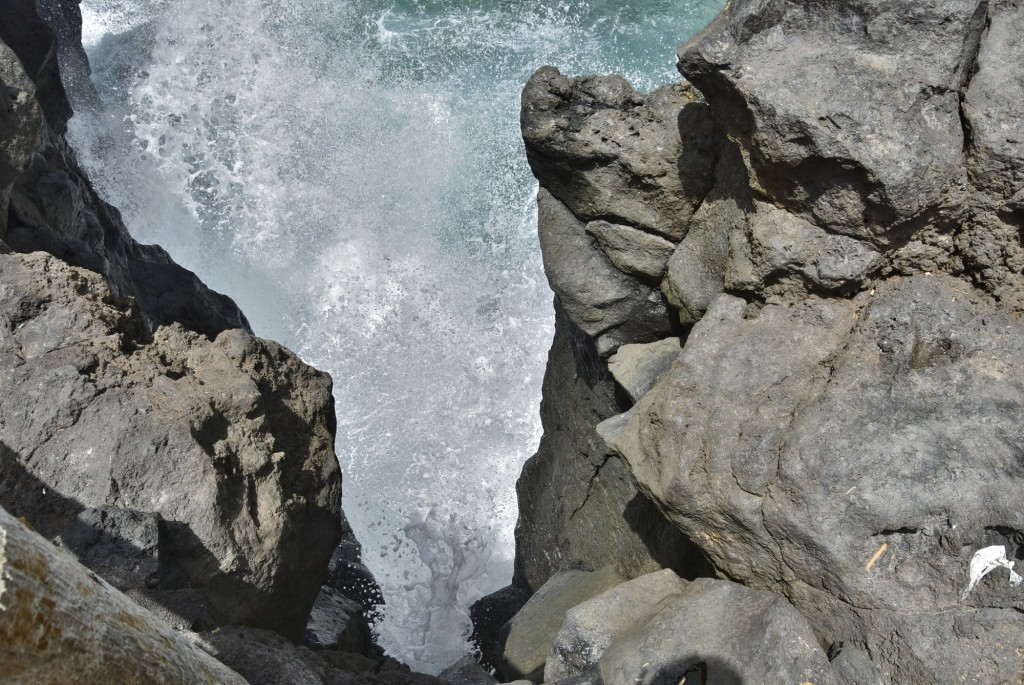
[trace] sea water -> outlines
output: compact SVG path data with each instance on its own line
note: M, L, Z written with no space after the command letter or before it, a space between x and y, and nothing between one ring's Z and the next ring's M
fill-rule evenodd
M468 605L511 580L516 476L540 439L538 408L545 360L552 333L551 294L544 279L535 234L535 185L526 163L518 128L519 92L534 69L552 63L568 74L620 72L643 90L675 80L674 49L713 17L723 0L641 0L637 2L515 0L83 0L84 38L102 107L77 86L70 138L99 191L120 210L137 240L162 244L181 263L239 303L259 335L280 341L333 377L338 423L336 450L344 473L344 508L364 548L365 561L382 585L387 605L375 631L387 652L420 670L434 673L469 651Z

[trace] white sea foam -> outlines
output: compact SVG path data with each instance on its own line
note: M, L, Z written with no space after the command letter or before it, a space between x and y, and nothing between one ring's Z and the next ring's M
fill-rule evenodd
M535 242L534 186L523 155L517 126L519 89L535 67L551 62L572 73L616 71L647 87L672 79L674 44L708 20L717 1L651 0L635 3L514 0L304 0L298 3L240 0L84 0L85 38L105 111L81 111L72 124L72 141L102 193L121 209L136 238L165 245L176 259L240 303L259 334L280 340L334 377L338 419L337 451L345 476L345 508L388 599L386 616L376 629L387 650L421 670L438 671L468 650L468 603L508 582L513 559L514 479L540 438L537 403L551 329L550 300Z

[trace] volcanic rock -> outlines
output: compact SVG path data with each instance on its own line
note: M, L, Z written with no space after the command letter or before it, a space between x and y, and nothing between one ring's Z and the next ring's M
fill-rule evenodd
M173 604L178 590L199 589L218 623L248 623L300 637L340 534L340 475L333 449L334 414L330 378L301 363L290 351L238 329L224 332L213 342L178 325L159 328L149 342L143 335L145 323L131 302L116 298L99 275L40 254L0 256L0 502L45 535L55 537L75 522L95 521L97 515L82 510L107 507L159 514L159 572L147 587L168 591L166 601ZM114 544L134 545L149 569L152 525L142 539L123 524L94 531ZM98 548L75 551L110 568Z

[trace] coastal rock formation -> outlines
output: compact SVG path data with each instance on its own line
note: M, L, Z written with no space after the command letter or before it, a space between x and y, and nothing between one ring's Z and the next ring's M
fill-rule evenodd
M233 301L210 290L158 247L138 245L128 234L116 210L99 200L62 137L71 111L64 93L57 57L89 70L79 43L81 20L76 2L40 1L39 8L60 32L60 40L30 0L0 1L0 321L0 504L175 628L205 630L230 623L266 627L297 641L303 637L311 610L341 536L340 473L333 451L334 419L330 377L309 367L280 345L254 337Z
M678 52L688 98L671 102L681 125L687 110L701 111L703 144L647 149L645 166L623 162L644 140L664 139L673 110L650 116L647 102L613 77L563 78L550 68L537 73L524 93L523 135L541 190L541 241L553 222L544 207L556 198L579 247L544 259L574 350L590 350L582 386L579 356L551 354L544 392L544 443L521 477L517 561L517 586L530 588L560 566L551 549L570 549L571 563L597 568L603 551L564 536L567 524L538 515L572 501L580 474L594 469L600 435L631 485L658 508L640 521L672 524L693 565L706 556L705 575L728 579L798 610L832 661L812 682L1012 682L1024 668L1020 588L991 577L965 595L974 552L996 544L1013 560L1024 554L1019 485L1024 437L1017 420L1024 412L1024 238L1024 131L1018 103L1024 90L1019 40L1024 8L969 0L808 4L782 0L732 0L713 23ZM650 314L625 314L627 298L593 297L597 284L628 281L661 290L673 327L656 349ZM598 501L570 517L574 528L599 528L612 541L641 524L617 498L595 490ZM630 208L635 204L681 218L672 230ZM675 155L679 179L651 181L653 168L672 169L658 154ZM614 678L642 678L640 663L627 660ZM634 625L623 643L635 655L645 639ZM589 123L607 108L607 121L638 121L636 128ZM583 677L555 666L547 680ZM563 274L593 273L601 256L601 281ZM671 647L675 653L696 645L696 636ZM689 193L693 178L703 179L702 194ZM678 607L662 621L668 627L684 610Z
M3 0L4 19L0 24L0 82L0 129L5 141L0 151L0 241L17 252L46 251L70 264L103 274L114 296L135 298L148 331L173 322L211 338L226 329L248 328L247 320L231 299L209 289L192 273L175 263L160 246L138 244L129 234L117 210L98 197L63 137L71 113L57 63L62 44L70 51L80 50L81 17L75 3L46 1L51 14L61 19L66 36L59 42L53 30L38 17L32 0Z
M552 683L579 680L617 685L672 683L809 683L831 685L838 683L824 651L820 648L806 620L783 598L772 593L750 589L729 581L701 578L689 583L679 578L668 569L627 582L571 608L553 644L544 670L544 681Z
M130 301L115 298L100 275L68 265L44 253L0 255L0 431L2 468L0 502L45 535L73 540L68 532L90 527L97 539L126 538L147 557L146 567L158 566L151 579L135 586L153 601L175 611L180 596L200 592L216 623L249 623L299 638L340 536L340 474L333 452L333 401L329 377L305 365L284 348L239 329L223 332L213 342L178 325L158 328L149 342L142 336L146 325ZM123 524L111 527L104 518L82 510L106 507L152 513L145 544Z

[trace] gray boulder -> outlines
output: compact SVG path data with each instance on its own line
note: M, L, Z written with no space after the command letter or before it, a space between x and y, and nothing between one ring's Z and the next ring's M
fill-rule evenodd
M671 329L670 317L661 293L626 275L615 267L586 229L586 225L555 197L542 188L538 195L538 230L546 274L552 289L558 297L570 319L596 341L597 347L602 356L606 356L622 343L648 342L665 336Z
M680 338L668 338L654 343L627 345L622 345L609 360L609 369L616 382L624 389L634 403L647 392L669 369L682 348Z
M543 187L550 191L584 222L603 219L633 227L678 242L685 233L687 222L712 184L719 138L708 109L695 91L683 84L670 84L647 95L640 94L620 76L564 77L554 67L544 67L534 74L525 87L522 99L521 124L530 166Z
M964 136L960 119L959 90L966 85L986 19L986 3L975 0L925 0L921 2L838 2L812 5L784 0L740 0L730 3L710 26L679 50L679 69L705 96L721 126L742 145L755 189L824 229L884 245L894 240L901 225L938 207L950 187L964 182Z
M503 629L505 636L499 673L507 680L522 678L537 683L543 682L545 665L552 644L561 627L567 612L573 607L621 583L625 580L611 565L597 571L589 572L568 570L558 572L545 583Z
M679 595L689 585L668 568L625 582L571 608L567 613L552 646L545 664L544 682L553 683L586 675L617 640L628 635L637 623L650 618L667 598Z
M694 682L710 685L741 685L753 683L782 683L832 685L837 683L827 658L806 620L783 598L773 593L751 589L728 581L702 578L689 583L676 594L648 607L649 612L606 649L595 664L604 685L663 685Z
M1017 556L1024 523L1014 483L1024 477L1018 456L1024 435L1018 418L1024 410L1024 328L961 280L924 275L882 282L853 300L808 300L796 306L768 305L759 309L733 297L722 296L694 328L670 373L605 434L628 463L640 487L703 550L722 573L749 586L782 592L810 621L823 644L845 644L868 652L892 682L921 683L970 677L993 683L1014 677L1020 661L1008 656L1024 646L1020 592L1007 584L987 581L962 601L971 555L982 547L1000 543Z
M0 254L0 503L52 539L82 516L108 542L141 547L133 557L149 569L152 525L140 523L144 536L126 519L107 529L87 507L159 513L159 567L154 592L166 591L168 603L184 590L200 590L217 624L243 623L270 628L299 639L340 535L340 474L333 450L334 420L330 378L300 362L290 351L238 329L221 333L214 342L176 325L158 329L150 342L144 335L145 323L130 301L116 299L99 275L40 254ZM75 550L85 558L95 552L104 566L102 548Z

